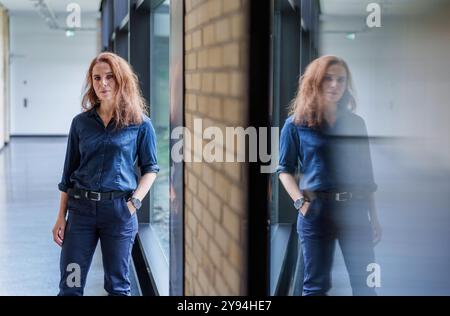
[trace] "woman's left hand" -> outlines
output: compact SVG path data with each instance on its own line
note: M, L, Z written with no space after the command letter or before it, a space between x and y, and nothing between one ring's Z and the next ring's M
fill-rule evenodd
M372 218L371 223L373 234L373 241L374 245L378 244L380 242L382 234L382 228L378 220L379 219L373 219Z
M127 201L127 206L130 213L132 216L136 211L136 209L131 202L132 201Z

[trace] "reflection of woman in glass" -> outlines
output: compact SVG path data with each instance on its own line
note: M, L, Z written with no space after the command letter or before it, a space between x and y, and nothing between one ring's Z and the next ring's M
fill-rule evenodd
M103 259L105 290L111 295L130 295L129 267L132 247L137 231L137 223L136 210L140 208L142 199L146 196L159 171L156 154L156 137L151 121L145 114L145 102L140 93L138 80L127 61L112 53L100 53L91 63L86 78L86 91L83 97L82 105L85 111L74 118L70 130L63 174L59 187L61 194L60 208L53 232L54 241L62 247L60 264L61 274L59 295L83 295L87 275L98 240L100 239ZM142 176L138 185L134 165L137 160Z
M379 241L381 234L374 203L373 194L377 187L374 182L366 127L363 119L352 112L355 107L355 101L352 95L351 75L348 66L343 60L333 56L324 56L313 61L308 67L300 80L298 92L291 106L291 116L287 119L281 132L279 166L277 170L280 180L294 202L294 206L299 210L297 228L303 253L304 267L303 295L325 295L331 287L331 271L336 238L339 243L349 275L354 295L371 295L376 293L366 283L368 275L367 268L369 264L374 263L373 245ZM301 178L298 186L294 175L299 165Z

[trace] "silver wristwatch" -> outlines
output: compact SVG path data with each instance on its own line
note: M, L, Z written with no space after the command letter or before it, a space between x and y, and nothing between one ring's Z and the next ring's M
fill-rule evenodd
M303 205L305 201L304 197L303 196L301 197L294 202L294 207L297 209L295 210L300 210L300 209Z

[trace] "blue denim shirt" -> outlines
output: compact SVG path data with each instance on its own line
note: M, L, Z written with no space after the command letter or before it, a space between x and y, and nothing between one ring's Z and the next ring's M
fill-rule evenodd
M318 191L351 191L374 192L377 188L374 180L366 127L363 119L357 115L347 110L340 110L337 114L336 121L333 127L326 126L322 128L311 128L305 125L294 125L293 116L287 118L281 132L280 139L279 165L277 169L278 174L283 172L294 174L299 169L301 176L299 186L301 190Z
M101 192L116 191L134 191L137 187L137 178L134 165L137 160L142 175L153 172L157 173L159 169L157 164L156 137L150 118L144 115L141 125L133 125L120 129L115 129L113 119L106 128L96 110L92 109L77 115L73 120L70 129L62 179L58 186L59 190L67 192L68 188L76 188Z

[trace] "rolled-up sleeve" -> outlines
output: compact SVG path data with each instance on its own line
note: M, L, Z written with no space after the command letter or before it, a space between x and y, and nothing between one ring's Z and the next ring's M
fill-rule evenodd
M157 163L157 149L156 134L150 119L146 118L142 124L138 140L138 165L141 171L141 175L148 173L158 173L160 169Z
M298 162L299 144L297 131L295 126L288 117L281 131L280 139L279 152L279 162L278 166L276 170L277 174L286 173L295 174L298 167Z
M78 167L80 163L79 140L77 129L77 116L72 121L69 133L67 146L64 167L61 181L58 185L58 188L60 191L67 192L72 186L70 179L72 174Z

